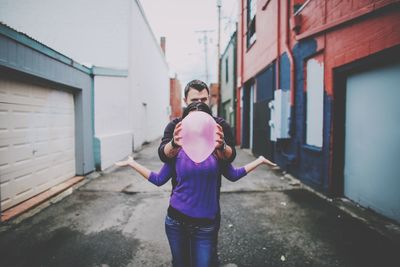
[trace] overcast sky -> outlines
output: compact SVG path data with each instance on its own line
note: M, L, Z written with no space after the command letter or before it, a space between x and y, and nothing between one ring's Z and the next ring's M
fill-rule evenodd
M148 21L158 41L162 35L166 37L166 55L170 70L171 77L177 75L183 86L190 80L195 79L200 79L207 82L217 82L217 69L218 17L217 0L140 0ZM221 0L222 5L221 12L221 52L222 54L231 34L233 33L237 18L238 0Z

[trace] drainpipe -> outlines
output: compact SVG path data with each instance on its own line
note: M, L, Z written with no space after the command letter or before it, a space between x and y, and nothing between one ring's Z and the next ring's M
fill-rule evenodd
M244 4L245 0L241 0L241 25L240 40L241 44L240 59L241 57L240 66L240 76L241 80L240 83L239 96L237 100L238 101L237 105L239 113L238 124L238 135L237 140L238 138L238 144L241 144L241 135L242 127L241 120L242 114L240 113L241 103L241 99L243 94L244 76L244 39L243 41L244 33L244 9L245 11Z
M291 102L292 106L294 106L295 100L295 76L294 78L295 72L294 58L290 46L290 27L289 23L290 15L290 0L287 1L286 14L286 20L285 18L286 23L286 27L285 47L285 51L287 52L290 64L290 86ZM280 2L279 0L277 1Z
M277 49L276 68L276 89L279 89L280 87L280 32L281 26L280 28L281 13L281 9L280 5L281 1L279 0L277 0Z

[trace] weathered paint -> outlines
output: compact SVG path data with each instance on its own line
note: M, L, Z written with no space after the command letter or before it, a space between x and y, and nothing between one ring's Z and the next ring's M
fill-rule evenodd
M269 66L264 70L256 76L256 102L262 101L268 99L272 99L273 97L273 93L275 89L275 64L271 64L271 66Z
M392 58L397 54L400 47L399 20L399 1L364 1L360 0L348 1L309 1L301 2L285 1L281 2L282 12L275 12L280 9L277 1L268 1L261 11L257 10L257 42L248 50L242 47L238 56L243 66L239 72L244 82L248 82L252 79L269 64L277 61L277 89L288 90L294 86L291 110L291 126L290 131L291 139L278 139L275 146L275 160L281 168L287 170L306 183L321 191L337 196L342 196L343 184L340 172L341 166L340 157L343 157L343 148L336 148L335 142L342 142L343 137L340 128L344 125L337 125L338 117L342 116L341 111L337 114L344 102L333 101L344 87L334 74L340 69L346 68L346 72L355 70L353 64L372 58L377 54L386 53ZM312 146L306 145L307 92L306 85L306 61L312 58L323 64L323 97L319 96L323 103L322 138L317 143L309 142ZM239 34L242 38L238 45L245 39L245 1L241 1ZM299 30L291 28L296 15L301 17ZM294 13L294 9L298 8L297 3L304 4ZM269 23L264 23L263 18L268 18ZM289 57L288 51L292 51L293 57ZM283 22L279 24L272 23L277 20ZM278 37L287 37L287 42ZM264 40L263 36L268 36L269 40ZM288 3L290 10L286 9Z
M296 65L295 86L295 102L291 109L291 128L290 132L291 136L291 140L280 140L276 143L275 160L282 168L295 175L305 183L324 191L328 189L328 163L329 158L328 147L324 146L330 138L329 132L330 122L330 113L332 101L327 95L325 91L323 96L324 124L322 133L322 147L308 146L305 141L306 120L306 105L305 74L306 72L304 68L306 59L311 57L317 52L317 42L313 39L309 39L297 43L293 49L293 53ZM280 59L280 87L283 89L289 88L290 80L290 67L287 55L284 53ZM318 72L320 76L324 72Z
M306 98L306 125L305 134L306 144L320 148L322 147L323 131L323 108L324 100L323 102L324 83L324 68L322 59L324 55L319 55L308 60L306 64L306 77L305 82L306 84L305 89L307 97Z
M280 83L278 86L279 88L277 89L281 89L285 91L290 90L290 64L288 56L286 52L280 56L280 67L279 71L280 79Z

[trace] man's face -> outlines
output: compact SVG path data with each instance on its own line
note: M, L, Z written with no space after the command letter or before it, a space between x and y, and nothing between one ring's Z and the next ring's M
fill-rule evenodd
M194 102L202 102L208 105L209 105L209 95L207 89L203 89L202 91L195 90L197 89L189 89L187 96L184 100L187 105L188 105Z

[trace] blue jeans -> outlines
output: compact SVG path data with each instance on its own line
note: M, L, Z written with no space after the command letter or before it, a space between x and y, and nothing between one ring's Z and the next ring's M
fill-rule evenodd
M213 224L204 226L199 226L183 223L166 216L165 223L166 234L168 239L171 250L173 267L208 267L215 266L217 259L217 239L219 227L219 220Z

